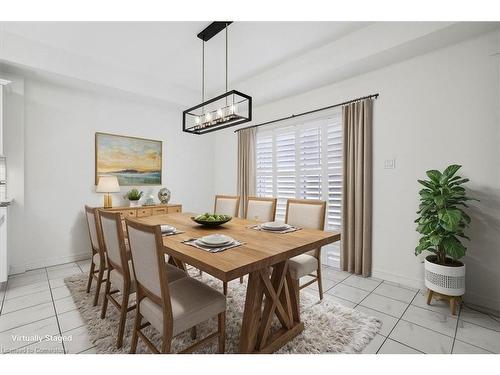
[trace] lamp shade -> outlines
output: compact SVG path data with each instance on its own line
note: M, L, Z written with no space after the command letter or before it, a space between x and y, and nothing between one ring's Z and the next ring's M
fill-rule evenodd
M104 175L99 177L98 184L96 188L96 192L101 193L109 193L120 192L120 188L117 177L116 176L108 175Z

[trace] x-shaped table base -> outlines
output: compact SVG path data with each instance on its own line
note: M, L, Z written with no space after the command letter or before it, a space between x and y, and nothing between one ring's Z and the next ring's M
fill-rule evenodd
M303 324L300 320L298 285L298 281L291 278L287 261L273 265L272 275L267 267L250 273L248 284L240 340L240 353L273 353L303 330ZM275 315L278 319L281 325L280 329L273 328L273 319Z

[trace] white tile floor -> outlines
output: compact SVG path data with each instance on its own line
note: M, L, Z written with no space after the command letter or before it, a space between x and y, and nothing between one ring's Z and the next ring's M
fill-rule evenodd
M493 353L500 353L500 321L465 307L460 310L458 317L453 317L450 313L449 306L443 301L433 301L431 306L427 305L425 291L410 288L374 278L363 278L331 268L325 268L323 272L325 298L363 312L382 321L382 327L379 333L365 349L364 353L394 354L399 353L454 353L458 354ZM317 297L317 285L313 285L302 290Z
M323 272L325 299L339 303L380 319L383 324L381 330L365 349L363 353L454 353L458 354L477 353L500 353L500 322L486 315L464 307L459 312L458 318L450 315L448 304L434 301L431 306L427 305L424 292L372 278L363 278L325 266ZM10 277L6 285L0 288L0 353L95 353L95 349L89 339L84 322L80 316L64 282L64 278L77 273L88 272L89 260L31 271ZM317 284L313 284L302 291L317 296ZM72 337L71 341L63 340Z

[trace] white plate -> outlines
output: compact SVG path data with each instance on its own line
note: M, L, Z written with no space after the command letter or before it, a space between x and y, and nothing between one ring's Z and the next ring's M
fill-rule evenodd
M204 247L215 248L228 246L233 245L235 241L232 239L228 242L221 244L208 244L204 242L200 239L198 239L194 242L199 246Z
M219 234L214 234L212 235L205 236L199 239L202 242L207 245L216 245L218 246L226 244L234 240L232 238L225 235Z
M176 228L172 226L168 225L161 225L161 232L164 233L171 233L176 231Z
M280 230L284 230L290 228L290 225L286 224L282 222L278 222L274 221L276 222L268 222L261 224L261 226L263 229L270 230L276 230L276 231Z

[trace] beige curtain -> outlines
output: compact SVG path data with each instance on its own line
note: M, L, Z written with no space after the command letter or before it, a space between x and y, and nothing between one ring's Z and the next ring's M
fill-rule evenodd
M241 216L243 218L247 197L255 195L255 183L256 177L255 154L256 132L256 128L248 128L250 129L245 129L238 132L238 162L237 185L238 194L241 198L240 203Z
M343 107L343 172L342 205L341 263L342 270L370 277L372 260L372 117L373 99L368 99L352 103Z

